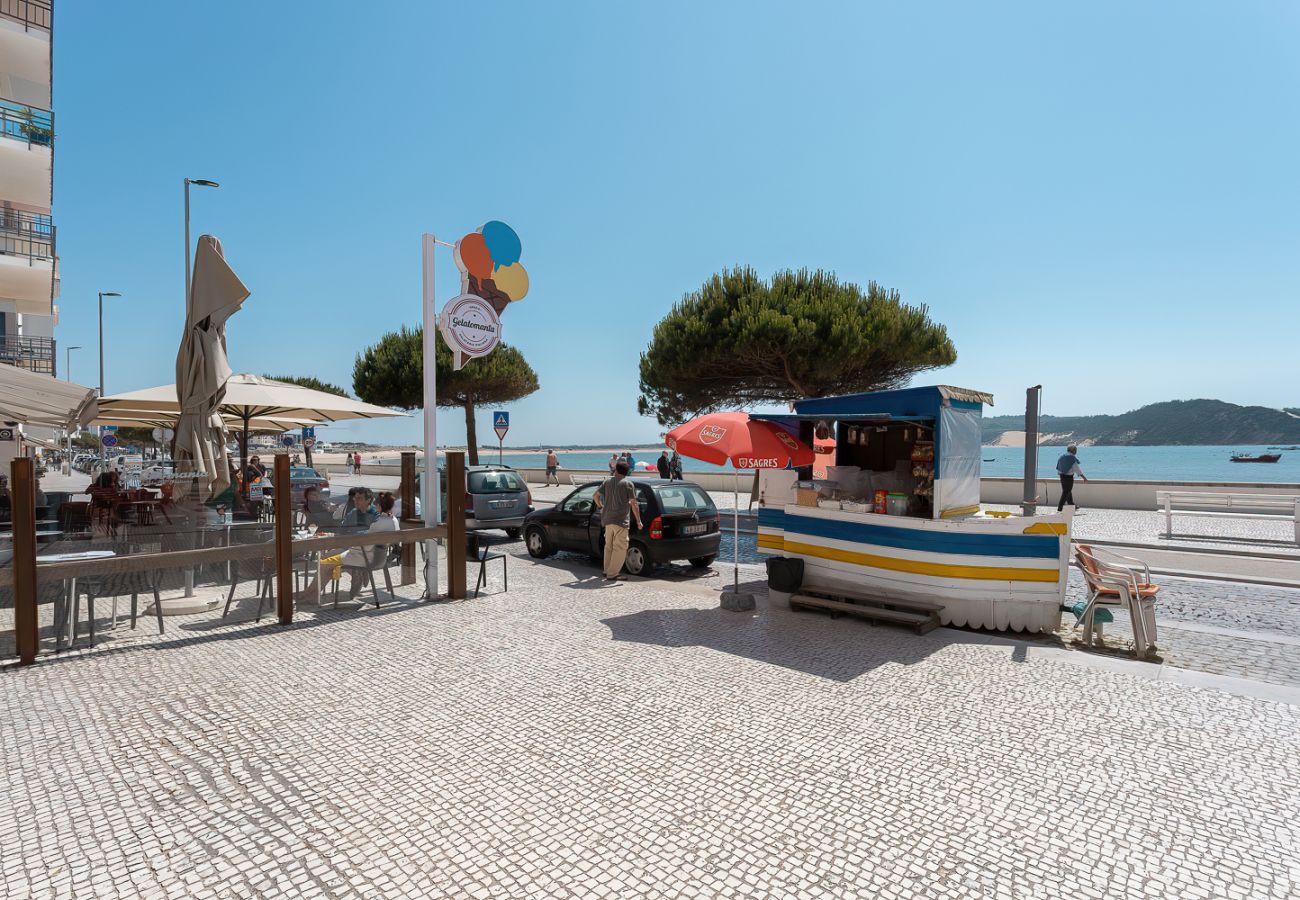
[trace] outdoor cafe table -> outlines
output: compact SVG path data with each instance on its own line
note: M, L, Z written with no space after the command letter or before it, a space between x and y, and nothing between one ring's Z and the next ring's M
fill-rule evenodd
M68 587L64 600L64 621L60 623L56 620L56 649L63 649L65 638L71 642L71 632L75 625L68 614L76 588L76 578L71 576L68 580ZM72 553L42 554L37 556L37 563L67 562L108 558L117 555L113 550L93 550ZM114 605L114 625L116 622L116 609Z

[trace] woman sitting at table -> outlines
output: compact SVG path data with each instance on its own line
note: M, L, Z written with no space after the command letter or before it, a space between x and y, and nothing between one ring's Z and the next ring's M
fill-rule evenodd
M319 488L311 486L304 489L302 511L306 525L314 525L320 528L331 528L335 525L331 508L321 497Z
M97 489L110 490L117 491L120 487L120 478L118 472L113 469L104 469L96 478L90 487Z
M349 488L348 497L348 503L340 527L340 531L347 532L354 532L363 531L369 528L379 515L373 504L373 495L369 489L362 487Z
M329 566L332 570L330 577L337 581L343 568L352 568L348 599L355 599L359 590L367 583L370 565L378 565L389 551L388 545L377 545L369 547L348 549L343 555L322 559L322 569ZM371 534L399 531L398 522L392 513L395 501L392 493L384 492L378 495L378 510L375 520L364 533ZM365 489L360 489L368 496L369 492Z

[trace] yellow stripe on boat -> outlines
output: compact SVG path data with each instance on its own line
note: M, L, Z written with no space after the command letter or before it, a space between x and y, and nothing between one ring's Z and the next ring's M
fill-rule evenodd
M880 569L938 577L1021 582L1057 583L1060 577L1058 569L1036 569L1005 567L971 566L928 562L869 554L793 541L786 537L783 548L787 552Z
M944 519L966 516L978 512L980 508L979 504L961 507L942 510L940 518Z
M783 550L785 542L782 534L766 535L760 533L757 537L757 546L761 548Z
M1024 534L1049 534L1062 535L1067 532L1067 524L1063 522L1041 522L1026 527L1023 531Z

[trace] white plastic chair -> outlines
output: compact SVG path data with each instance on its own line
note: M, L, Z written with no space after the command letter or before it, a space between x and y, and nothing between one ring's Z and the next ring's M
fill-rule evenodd
M1142 560L1107 551L1101 551L1088 545L1076 545L1075 550L1076 562L1085 578L1089 592L1086 606L1079 622L1085 631L1085 645L1092 648L1097 629L1095 618L1097 608L1104 607L1124 609L1128 612L1133 631L1135 656L1141 657L1156 649L1155 595L1160 588L1151 582L1149 566Z

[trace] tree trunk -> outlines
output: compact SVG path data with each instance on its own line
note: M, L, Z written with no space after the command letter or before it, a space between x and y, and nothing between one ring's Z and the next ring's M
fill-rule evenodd
M479 465L478 452L478 445L475 420L475 403L470 399L463 402L466 419L466 430L468 465Z

